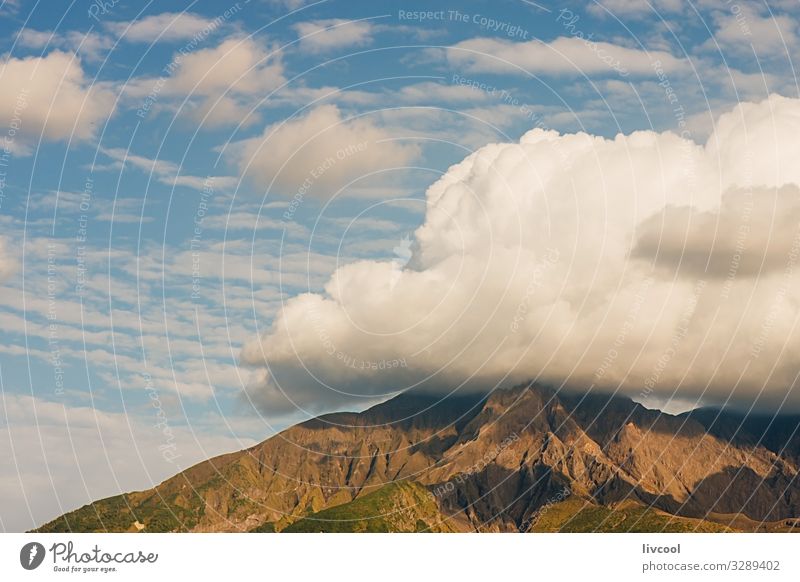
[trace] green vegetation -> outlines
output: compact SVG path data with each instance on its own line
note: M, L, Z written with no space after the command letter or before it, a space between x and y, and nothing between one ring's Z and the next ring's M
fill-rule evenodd
M545 508L530 529L534 532L563 532L576 533L585 532L650 533L655 532L674 533L689 532L706 533L735 531L725 526L704 520L678 517L663 513L657 510L633 504L624 508L612 508L596 505L583 499L571 498Z
M131 512L127 495L120 495L97 501L66 514L42 526L37 531L45 533L62 533L76 531L124 532L130 529L136 519Z
M320 532L335 533L358 532L378 533L397 532L445 532L454 531L439 511L433 496L424 486L411 482L398 482L386 485L375 491L358 498L351 502L312 514L288 526L284 531L289 532Z
M139 493L120 495L104 499L82 507L40 527L35 531L47 533L86 532L119 532L138 531L134 524L137 520L145 526L144 531L159 532L186 531L198 523L204 512L205 505L197 494L188 499L178 494L173 494L162 499L158 493L151 493L142 499Z

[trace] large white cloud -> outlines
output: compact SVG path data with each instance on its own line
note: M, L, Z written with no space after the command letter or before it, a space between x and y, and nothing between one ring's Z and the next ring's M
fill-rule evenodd
M519 143L489 144L456 165L427 190L427 217L416 233L412 261L360 261L340 267L326 285L324 294L304 294L288 301L268 332L242 350L242 361L261 368L248 393L258 404L273 412L299 406L316 411L399 390L422 382L431 389L452 390L462 382L480 390L532 379L579 388L617 389L654 405L672 397L763 408L800 407L800 390L790 390L800 366L800 332L796 327L800 306L800 140L800 101L773 96L759 104L743 104L723 116L707 145L700 145L669 132L642 131L609 139L585 134L562 135L537 129L525 134Z
M86 139L94 136L97 128L113 111L115 96L110 84L93 82L84 73L79 60L70 52L52 51L45 57L7 58L0 67L0 82L2 86L0 93L0 122L3 128L14 128L14 138L21 136L25 139L42 134L44 138L55 140L72 139ZM14 143L23 147L25 143Z

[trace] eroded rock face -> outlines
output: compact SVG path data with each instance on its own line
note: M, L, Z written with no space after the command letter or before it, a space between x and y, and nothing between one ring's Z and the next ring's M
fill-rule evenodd
M448 513L460 510L471 516L472 526L487 526L509 530L523 523L549 499L556 499L564 488L609 506L633 500L686 517L706 517L709 513L742 514L754 520L778 520L800 514L796 440L772 451L762 443L777 439L768 430L757 435L742 429L729 436L708 433L705 425L690 415L673 416L651 411L625 398L598 395L581 396L559 395L537 387L511 391L500 396L506 411L502 412L491 396L487 404L501 420L484 426L463 448L445 455L450 462L438 470L441 477L464 470L469 451L489 450L505 432L521 436L500 453L490 467L449 481L457 492L446 499L443 505ZM783 418L776 426L785 435L792 421L796 429L798 419ZM767 428L762 422L754 426ZM517 396L509 403L511 393Z
M543 507L572 494L610 507L634 500L680 516L703 517L708 513L741 513L754 520L790 519L800 515L800 485L797 478L798 443L797 418L781 417L776 423L701 410L679 416L665 415L618 396L558 394L540 386L526 386L482 396L468 395L445 399L423 394L404 394L362 413L343 413L328 415L299 424L247 450L211 459L179 474L151 490L108 499L66 515L43 527L42 531L85 530L129 530L138 521L148 531L240 531L282 529L301 516L352 501L395 481L410 481L425 485L456 530L517 531L524 528Z

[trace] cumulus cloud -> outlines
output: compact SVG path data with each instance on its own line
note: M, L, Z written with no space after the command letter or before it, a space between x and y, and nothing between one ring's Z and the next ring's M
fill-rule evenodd
M13 127L16 135L27 137L42 135L46 139L54 140L73 139L87 139L93 136L97 128L113 111L116 96L108 84L94 82L84 74L80 61L70 52L54 51L43 57L7 58L0 67L0 81L4 89L0 93L0 122L5 127Z
M765 188L734 190L724 193L718 209L703 213L690 206L668 206L661 212L645 220L637 230L637 238L632 254L669 270L692 274L697 277L719 278L734 275L741 277L765 276L782 269L796 244L797 228L800 223L800 190L794 185L787 185L779 189Z
M168 91L180 94L216 95L224 91L246 94L263 93L273 89L284 81L283 68L276 53L271 53L250 38L229 38L216 47L200 50L180 58L177 70L170 80Z
M345 118L335 105L322 105L304 115L267 127L261 136L239 142L230 149L229 156L238 166L242 174L253 180L263 187L282 195L293 196L302 188L302 197L308 196L328 200L352 181L358 179L361 189L370 183L369 179L360 180L367 174L406 165L418 154L418 147L392 140L392 133L368 117ZM352 194L356 190L348 189L343 195Z
M151 78L137 79L127 85L126 95L140 106L150 100L149 108L167 107L170 111L181 106L181 113L210 127L232 124L249 124L257 119L251 112L255 104L285 82L284 69L279 51L268 49L250 38L230 37L214 47L185 53L177 52L165 70L165 76L157 79Z
M760 59L779 58L786 58L787 54L798 46L798 26L796 18L790 16L771 13L765 16L760 15L752 6L745 5L729 11L722 11L715 15L716 29L713 41L709 40L705 43L706 47L716 49L719 45L725 52L752 57L754 50Z
M316 53L320 53L342 48L363 46L368 44L372 41L373 33L373 25L367 21L354 21L343 19L327 19L296 23L293 27L299 37L299 43L301 50Z
M528 73L586 75L605 74L654 76L654 64L658 62L665 72L676 72L686 69L686 62L662 50L645 51L587 38L577 27L569 36L562 36L548 43L536 39L523 42L492 38L475 38L460 42L447 49L447 60L453 66L472 73L499 73L522 74Z
M41 31L24 27L20 32L17 38L19 46L32 49L46 50L48 48L57 48L77 54L82 60L90 62L97 62L103 59L107 53L113 46L114 42L112 38L108 36L91 32L68 31L64 33L53 31Z
M247 394L269 412L301 408L315 413L416 386L431 390L488 389L533 379L579 389L619 390L654 406L670 399L763 408L800 409L800 390L793 389L800 362L800 332L796 327L800 309L800 141L800 101L776 96L757 104L742 104L720 118L716 133L702 146L670 132L642 131L609 139L582 133L567 135L535 128L518 142L487 145L457 164L428 189L425 223L416 230L410 260L362 260L338 267L321 293L307 293L288 300L266 334L242 348L241 361L257 368Z
M219 21L212 20L192 13L185 12L181 13L163 13L149 16L130 22L110 22L105 25L106 29L130 42L180 41L190 39L199 34L216 29L219 25Z

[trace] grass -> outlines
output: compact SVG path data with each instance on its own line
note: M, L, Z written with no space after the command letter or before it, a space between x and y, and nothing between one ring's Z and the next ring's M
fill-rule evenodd
M375 491L344 504L312 514L288 526L284 531L288 532L347 533L363 532L370 533L441 531L452 531L439 511L433 496L425 487L413 482L399 482L386 485Z
M702 533L735 531L725 526L705 520L677 517L647 507L631 505L623 508L612 508L596 505L583 499L571 498L545 508L530 530L534 532L566 532L571 533L608 532L651 533L657 532L672 533L697 532Z
M145 525L145 531L160 532L187 531L196 525L204 514L205 506L201 498L196 493L187 498L176 492L163 499L156 492L143 498L140 493L120 495L100 500L68 513L40 527L36 531L43 533L100 532L114 533L136 531L133 525L136 520Z
M132 515L128 506L129 502L126 495L118 495L89 504L62 516L40 527L36 531L44 533L65 533L74 531L125 532L131 527L136 518Z

